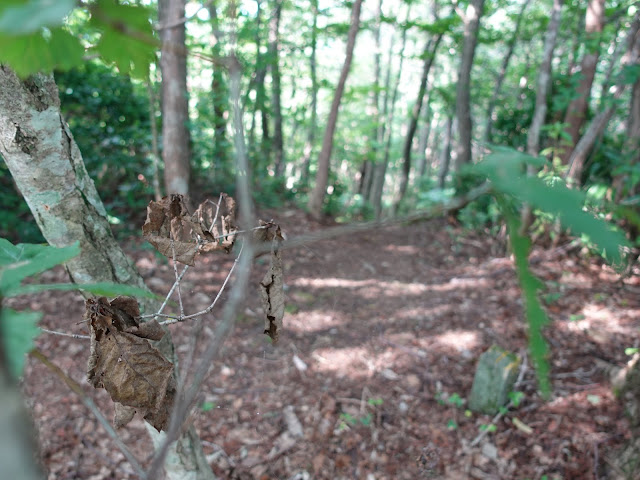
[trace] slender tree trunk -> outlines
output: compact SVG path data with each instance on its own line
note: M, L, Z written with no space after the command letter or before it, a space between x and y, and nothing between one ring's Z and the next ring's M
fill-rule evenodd
M165 187L166 193L189 194L190 170L190 143L187 81L187 62L185 51L185 24L179 20L185 16L185 0L159 0L158 8L160 24L166 26L159 31L162 42L160 65L162 74L162 86L163 152Z
M587 8L585 20L586 46L586 51L582 59L579 73L580 79L577 90L577 97L569 104L564 120L568 125L565 131L571 138L570 146L565 149L561 157L565 164L572 155L573 147L579 139L580 131L586 119L591 89L594 79L599 56L599 41L597 42L604 26L605 0L590 0Z
M493 124L493 114L506 74L510 61L513 55L518 38L522 22L526 10L531 0L524 0L520 11L511 37L507 45L507 52L504 58L499 72L496 81L493 92L488 104L486 116L486 120L484 136L484 142L490 144Z
M527 140L527 153L535 157L539 156L540 146L540 138L541 130L546 118L547 108L547 97L551 84L551 74L552 62L560 23L562 7L565 0L554 0L551 18L547 28L544 47L543 57L538 74L536 94L536 102L532 122L529 128ZM531 205L525 204L522 210L521 217L521 233L527 232L533 220ZM537 171L533 168L528 166L528 175L534 175Z
M440 168L438 178L438 188L443 189L445 185L446 178L448 174L450 164L451 154L452 132L454 119L453 115L448 115L447 117L445 129L445 134L443 142L443 147L441 157Z
M374 74L371 98L371 118L373 122L373 128L370 133L369 146L369 151L364 164L360 193L364 199L369 198L372 184L375 162L379 161L378 156L382 141L380 137L381 128L380 111L381 47L381 21L383 0L378 0L376 8L373 30L374 42Z
M311 0L311 7L313 16L311 32L311 54L309 60L311 83L311 103L310 107L311 113L310 123L306 143L304 149L304 155L302 165L301 183L307 187L309 174L310 160L313 153L313 148L315 141L315 135L317 127L317 107L318 85L316 66L317 37L318 29L317 25L318 17L318 0Z
M374 212L377 219L381 218L382 210L382 197L384 189L385 178L390 156L390 149L393 136L393 121L401 77L407 38L407 24L410 17L411 7L409 4L402 32L402 41L399 53L399 65L394 82L393 91L389 102L389 93L386 94L383 106L383 113L385 117L385 121L381 126L381 135L385 140L383 160L375 165L369 202L373 205ZM391 42L388 60L388 66L385 83L386 87L384 91L389 92L393 54L393 42Z
M463 16L464 28L464 42L459 70L456 97L456 109L459 141L456 160L456 172L460 172L460 167L472 162L472 128L470 92L471 71L474 59L480 22L484 7L484 0L472 0Z
M416 101L411 112L403 149L403 155L402 166L399 189L397 196L394 202L394 214L397 212L404 197L407 189L411 167L411 157L413 141L416 133L419 116L422 106L426 90L428 76L436 56L438 47L442 38L443 34L438 34L435 38L431 37L426 43L423 51L424 59L423 69Z
M22 83L8 67L0 67L0 152L47 242L56 247L64 247L79 241L82 253L64 265L74 283L112 282L145 287L142 278L116 242L111 232L105 209L85 168L81 154L67 125L60 113L60 105L57 88L51 75L35 75ZM215 478L205 458L196 432L192 427L174 445L167 460L166 475L171 480L185 479L206 480ZM171 360L175 360L170 334L168 332L159 346L163 354ZM158 438L161 434L149 427L152 438ZM141 303L149 310L154 306L148 300Z
M160 171L159 166L160 156L158 143L158 132L156 115L157 103L154 89L155 87L151 76L147 81L147 90L149 102L149 117L151 128L151 137L152 149L151 149L153 173L152 179L152 183L154 191L154 197L156 201L160 201L163 195L161 190L159 172Z
M285 162L284 158L283 145L281 98L281 78L279 66L279 31L282 8L282 0L275 0L273 10L269 24L269 62L272 84L272 104L274 120L274 132L272 148L275 157L274 162L274 171L276 177L281 177L284 172Z
M429 95L427 101L422 110L424 124L419 136L418 147L418 159L416 164L417 178L418 180L424 177L427 170L428 162L427 150L434 120L431 110L431 101L432 95Z
M617 85L613 97L613 101L595 116L575 147L568 162L569 168L566 175L568 183L579 186L582 184L582 175L587 156L592 149L596 140L604 130L615 111L617 103L626 88L627 85L623 78ZM622 60L622 65L633 65L639 63L640 51L640 13L637 13L631 25L627 40L627 51Z
M322 210L328 182L329 167L333 144L333 139L336 127L339 109L342 97L351 65L356 38L359 29L362 0L355 0L352 9L346 49L346 57L342 69L338 84L335 91L331 107L320 154L318 158L318 167L315 184L314 188L310 196L308 206L310 212L313 217L317 219L321 218Z
M214 65L211 85L213 108L214 146L214 160L217 164L222 165L226 164L229 159L229 149L230 143L227 137L228 92L223 69L218 65ZM215 59L220 59L222 56L222 51L220 43L220 30L216 1L211 1L208 6L212 30L212 54Z

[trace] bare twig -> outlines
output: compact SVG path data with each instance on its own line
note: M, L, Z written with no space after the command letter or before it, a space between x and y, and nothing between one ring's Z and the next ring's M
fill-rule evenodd
M220 297L228 282L239 260L243 249L245 244L243 244L238 255L230 269L218 293L211 304L205 309L199 312L193 314L187 315L181 315L178 317L166 315L158 314L158 316L164 316L170 319L159 323L162 325L169 325L191 319L199 317L203 315L207 314L212 311Z
M141 477L145 477L145 471L129 448L125 445L109 422L103 415L89 396L84 391L81 386L62 371L58 366L54 364L38 349L32 349L29 354L34 358L41 362L63 381L73 392L77 394L85 405L93 414L109 435L117 446L127 459L133 468L136 474Z
M69 337L76 339L90 339L90 337L86 335L77 334L73 334L55 331L43 328L40 328L41 331L50 334Z
M180 316L184 318L184 308L182 300L180 283L179 279L179 275L177 269L177 264L176 259L174 239L172 238L170 242L171 246L173 261L173 265L176 281L173 283L177 284L178 300L179 300Z

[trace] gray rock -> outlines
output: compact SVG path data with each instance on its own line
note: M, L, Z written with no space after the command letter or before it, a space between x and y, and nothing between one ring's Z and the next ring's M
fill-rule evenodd
M492 415L497 413L501 407L507 403L509 393L512 389L517 377L520 361L517 356L494 345L480 356L475 375L471 393L469 397L469 408L473 411Z

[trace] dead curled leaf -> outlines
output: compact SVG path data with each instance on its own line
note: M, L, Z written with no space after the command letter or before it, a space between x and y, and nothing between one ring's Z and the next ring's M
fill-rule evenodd
M271 235L269 232L270 228L265 229L266 231L264 239L272 239L272 245L269 269L260 283L260 293L262 302L262 306L265 313L265 328L264 333L268 335L272 339L275 344L278 340L280 331L283 327L284 305L284 292L283 269L281 253L279 247L283 239L280 227L276 226L275 230Z
M164 333L160 325L155 321L139 324L136 319L139 315L137 300L129 297L118 297L110 302L104 297L86 300L85 318L89 321L91 341L90 355L88 363L87 377L90 384L96 388L105 388L116 405L115 425L120 427L126 425L137 411L158 430L166 430L175 392L175 382L173 378L173 366L148 340L161 340Z
M174 258L183 264L194 265L194 257L198 252L203 253L222 250L228 253L232 248L235 240L237 229L235 222L235 202L233 198L223 192L219 206L208 200L200 204L194 215L190 214L183 195L176 194L170 195L157 202L151 201L147 208L147 217L143 227L143 235L157 250L168 258Z

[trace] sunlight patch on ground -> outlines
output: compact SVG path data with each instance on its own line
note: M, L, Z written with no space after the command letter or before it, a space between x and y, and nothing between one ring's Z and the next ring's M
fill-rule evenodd
M573 332L581 332L594 329L602 332L633 335L636 330L628 325L624 325L619 316L609 308L598 304L587 304L582 310L578 320L566 322L566 329Z
M366 375L369 376L375 371L375 365L369 352L366 348L360 347L350 347L352 348L335 349L327 348L319 349L313 352L312 356L315 362L314 369L319 372L333 373L340 377L344 377L359 378Z
M414 295L423 294L429 292L442 292L455 290L456 291L463 288L476 289L488 286L488 282L486 279L470 278L454 278L450 281L446 283L431 285L414 282L400 282L396 281L390 282L381 281L374 279L360 280L356 280L332 277L320 278L316 278L300 277L289 284L292 286L300 287L323 288L349 288L353 289L364 288L371 288L376 292L385 293L392 295Z
M471 330L450 330L442 334L433 337L433 343L459 350L457 351L470 350L482 344L482 340L480 337L479 332Z
M394 253L417 255L421 249L415 246L409 245L389 245L383 249L385 250Z
M287 329L301 333L306 333L329 329L337 327L342 324L335 315L322 311L312 310L314 311L305 311L304 314L290 315L285 316L285 325Z

